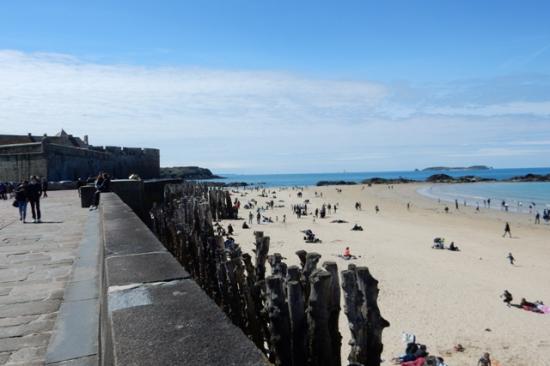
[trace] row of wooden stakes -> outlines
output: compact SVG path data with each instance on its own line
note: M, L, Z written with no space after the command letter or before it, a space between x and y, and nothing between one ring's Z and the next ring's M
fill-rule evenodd
M155 206L151 212L154 231L167 248L192 275L195 280L224 311L235 325L240 327L273 364L285 366L342 366L339 315L341 308L341 288L344 295L344 311L349 323L351 335L348 365L379 366L381 361L382 346L382 330L390 325L380 314L377 302L378 294L378 282L370 273L367 267L357 267L352 264L338 276L337 263L329 261L318 267L321 254L301 250L296 253L300 261L300 265L287 266L280 253L269 254L270 239L261 232L255 232L254 259L249 253L243 253L239 245L225 245L223 237L215 235L212 211L214 207L217 220L237 218L237 212L227 191L209 188L199 184L184 183L177 185L166 185L164 203ZM270 274L266 275L266 263L270 264Z

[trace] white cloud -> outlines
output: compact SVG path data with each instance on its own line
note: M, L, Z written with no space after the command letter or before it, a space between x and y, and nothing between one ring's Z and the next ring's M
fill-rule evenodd
M76 135L90 134L91 142L100 145L115 145L160 147L163 165L200 164L224 171L302 171L383 170L427 165L443 156L450 159L466 155L466 150L479 151L479 158L490 156L498 158L504 154L487 154L475 147L490 144L498 146L516 141L529 142L550 140L550 100L514 100L507 93L505 102L455 105L452 95L458 95L451 85L444 88L394 86L366 81L315 79L278 71L251 71L217 70L188 67L143 67L123 64L107 65L86 62L68 55L43 53L31 54L14 51L0 51L0 133L54 133L63 128ZM539 155L524 154L527 164L534 164ZM488 165L498 165L497 159Z

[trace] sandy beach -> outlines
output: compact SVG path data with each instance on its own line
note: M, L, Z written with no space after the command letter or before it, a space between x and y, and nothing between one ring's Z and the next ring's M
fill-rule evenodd
M321 261L336 261L341 271L351 262L357 265L368 266L373 276L379 280L381 313L392 325L383 332L385 365L390 365L392 357L403 353L402 332L414 333L419 343L426 344L431 354L441 355L449 365L475 365L483 352L490 352L494 365L550 365L550 316L507 307L499 297L505 288L513 294L515 304L524 297L529 301L541 300L550 304L550 224L535 225L532 216L481 208L479 213L472 207L459 207L422 196L416 192L425 184L405 184L389 189L386 185L309 187L304 189L301 199L293 189L267 189L268 197L260 197L261 191L241 190L233 194L243 205L253 198L261 208L269 200L283 206L261 212L275 222L257 225L255 216L250 229L241 229L242 221L232 221L236 241L249 253L253 247L253 231L258 230L271 237L270 253L282 253L288 265L300 263L294 253L300 249L317 252L322 255ZM313 220L312 212L323 204L338 204L337 213L331 212L326 218ZM453 240L461 252L431 249L435 237L445 237L447 246ZM345 314L341 311L341 329L343 340L343 355L347 357L349 334ZM309 198L308 215L298 219L291 209L292 204L302 203ZM318 244L305 244L301 230L311 229L323 242ZM338 257L347 245L359 259L348 261ZM501 237L507 220L511 226L512 238ZM464 346L465 352L455 353L452 347L459 343ZM249 211L240 207L239 216L248 220ZM506 258L510 251L517 260L513 267ZM354 224L361 225L365 231L350 231ZM355 202L361 202L362 210L355 210ZM339 219L348 223L330 223ZM449 214L444 211L445 205L449 205ZM380 213L375 212L375 205L379 205ZM316 197L315 192L322 193L324 197ZM407 210L408 201L412 207Z

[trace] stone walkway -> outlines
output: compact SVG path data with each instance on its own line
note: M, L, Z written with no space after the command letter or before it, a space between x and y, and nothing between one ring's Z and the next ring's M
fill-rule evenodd
M27 220L32 222L24 224L19 221L17 209L11 206L11 200L0 202L0 365L26 365L43 365L50 337L63 296L66 283L70 277L88 214L88 210L80 208L80 202L76 191L49 192L49 197L42 200L43 224L33 224L29 205Z

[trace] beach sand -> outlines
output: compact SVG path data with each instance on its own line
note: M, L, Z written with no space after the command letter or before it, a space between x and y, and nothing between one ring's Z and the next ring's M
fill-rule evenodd
M385 185L310 187L303 189L303 198L298 198L296 189L267 189L276 192L275 205L285 205L262 213L266 217L279 218L278 222L258 225L255 217L250 229L242 230L242 221L223 221L233 223L236 241L249 253L253 247L253 231L262 231L271 238L270 253L282 253L288 265L300 263L295 253L299 249L318 252L322 255L321 261L336 261L341 272L350 262L367 267L379 282L379 306L382 314L392 325L383 332L383 364L390 365L392 357L403 353L402 332L415 333L418 342L427 345L430 353L443 356L449 365L475 365L483 352L489 352L499 365L550 365L550 314L543 315L505 306L499 297L505 288L513 294L515 304L524 296L528 301L542 300L550 304L550 225L535 225L531 216L481 208L479 213L472 207L461 206L457 211L453 205L421 196L416 192L424 184L403 184L390 189ZM314 220L310 215L298 219L291 211L291 204L302 203L309 198L308 212L312 212L324 203L339 204L337 214L330 213L327 218ZM453 240L461 252L431 249L434 237L445 237L447 246ZM340 327L343 338L342 359L347 358L349 334L348 324L342 309ZM271 198L260 197L261 191L246 190L246 196L233 193L244 204L253 197L261 207ZM301 230L310 229L323 241L319 244L305 244ZM361 256L358 260L347 261L337 257L348 245L353 255ZM510 221L513 238L502 238L505 221ZM510 251L518 261L513 267L506 258ZM453 346L459 343L465 347L464 353L453 352ZM248 210L241 207L238 215L248 220ZM361 225L365 231L350 231L355 223ZM354 204L361 201L362 211L356 211ZM345 220L349 223L330 223L336 219ZM375 214L374 205L380 206L380 212ZM314 192L323 192L323 197L316 197ZM447 204L450 208L448 215L443 210ZM411 202L411 209L407 210L406 203ZM286 223L281 222L286 213Z

